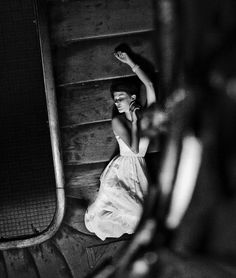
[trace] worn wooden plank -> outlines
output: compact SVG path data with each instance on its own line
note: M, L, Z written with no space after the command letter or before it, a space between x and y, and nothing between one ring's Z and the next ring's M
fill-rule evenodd
M98 188L99 188L100 176L102 172L105 167L106 163L93 163L95 164L77 165L66 165L65 168L65 172L66 196L69 197L86 200L90 203L95 198Z
M59 109L60 123L61 127L67 126L75 124L80 124L89 123L94 121L98 121L111 119L111 114L113 103L109 90L110 90L111 81L103 82L94 82L86 84L74 86L70 86L58 89L58 105Z
M115 81L128 81L137 83L141 83L136 75L132 77L123 78L112 80L114 79L109 80L79 84L71 85L63 87L58 88L58 102L60 121L60 126L63 127L69 126L77 124L85 124L97 121L107 120L111 120L113 101L111 96L110 91L111 84ZM146 97L145 90L142 90L143 99L143 103L145 103Z
M51 242L52 241L47 241L43 243L42 244L33 246L28 249L34 259L36 265L39 273L40 277L61 278L70 278L72 277L69 269L63 257L54 246Z
M91 271L91 260L88 256L87 249L95 248L96 256L95 260L92 263L99 264L102 262L102 257L106 254L103 254L102 250L103 250L102 246L105 245L109 248L108 254L113 257L117 257L119 253L119 247L123 246L127 244L131 237L126 238L125 236L118 239L114 239L110 238L103 241L96 236L88 235L78 232L77 230L63 224L60 229L56 235L53 239L53 241L64 257L67 263L71 270L73 277L84 278ZM99 256L98 252L99 252L99 245L101 250L102 256Z
M4 258L2 254L2 252L0 252L0 277L3 278L7 278L7 274L5 262Z
M76 124L83 124L105 120L111 120L113 101L110 92L111 83L115 81L113 80L108 80L78 84L71 85L63 87L59 87L57 93L58 97L59 119L61 127L64 127ZM138 78L135 76L120 79L116 79L116 81L127 80L137 82Z
M152 32L144 33L144 34L125 36L111 38L107 39L86 41L77 43L64 47L57 48L55 52L55 59L56 79L57 85L62 85L90 81L107 79L129 75L133 75L133 73L129 67L116 59L113 54L115 48L122 43L128 44L132 51L138 55L136 61L139 62L140 58L146 59L149 63L153 62L154 58L152 42Z
M76 186L74 187L70 187L66 188L66 197L80 199L80 200L83 199L89 202L95 199L95 195L96 196L98 191L98 187L92 186L82 187Z
M127 248L129 241L116 241L118 242L113 242L106 245L102 245L96 246L87 247L86 250L88 256L88 260L90 268L100 267L98 266L104 262L104 261L108 259L113 261L113 263L117 262L118 261L120 252L125 248Z
M63 222L65 223L76 230L85 234L94 234L87 230L87 229L84 222L84 217L88 204L88 203L83 200L79 199L71 198L67 198L67 207L65 215Z
M50 18L52 39L54 43L59 44L67 43L73 41L97 37L109 36L126 33L136 32L140 30L149 30L153 28L152 4L152 0L145 1L145 6L142 0L129 0L125 1L109 0L104 1L102 0L94 0L92 1L57 2L50 6Z
M29 277L34 278L38 278L38 273L34 263L29 255L26 250L27 249L15 249L13 250L3 251L3 254L6 265L7 273L7 277L10 278L27 278Z
M64 164L83 164L90 163L101 162L109 160L111 156L114 151L116 145L114 136L111 127L111 122L107 121L83 126L78 126L66 128L62 129L62 138L63 146Z
M66 261L66 262L70 269L73 277L82 278L86 276L90 272L90 268L86 251L86 248L93 246L97 246L114 242L118 242L124 239L107 239L104 241L93 235L87 235L67 225L63 224L60 229L56 235L53 239L53 242L57 248L61 253Z
M88 240L89 242L89 237L85 235L76 233L76 231L72 232L67 228L63 225L53 239L54 244L55 244L60 251L72 273L72 277L83 278L87 275L89 271L89 267L88 260L86 254L86 245Z
M112 130L110 121L105 122L100 122L92 124L65 128L62 129L63 154L64 158L64 163L69 164L80 165L85 164L105 162L109 161L114 154L117 148L117 143ZM155 152L159 150L158 142L154 142L148 147L148 152Z
M65 165L65 180L66 188L69 187L78 187L78 184L80 187L84 187L91 186L98 187L99 179L100 176L107 163L103 162L101 163L95 163L83 165Z

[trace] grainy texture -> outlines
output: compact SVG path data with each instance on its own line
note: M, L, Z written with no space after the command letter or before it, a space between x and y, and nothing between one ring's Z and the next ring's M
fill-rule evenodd
M95 236L87 235L77 231L77 230L68 226L63 225L54 240L55 244L61 251L70 269L73 276L77 278L82 278L86 276L92 269L96 265L101 262L105 259L111 257L116 257L119 249L127 244L128 242L127 238L123 238L118 240L110 238L103 241ZM106 252L103 252L105 248Z
M63 257L59 251L55 248L51 241L47 241L42 244L31 247L29 250L33 258L34 258L35 264L37 267L40 277L44 278L48 277L53 278L71 278L70 272Z
M3 278L7 278L6 267L3 255L2 256L2 251L0 254L0 277Z
M111 122L109 121L107 122L98 123L82 126L77 126L63 129L63 139L62 137L63 146L64 160L65 164L82 164L100 162L107 161L111 156L115 147L115 138L112 131L111 126Z
M76 165L68 165L65 167L65 171L66 177L65 175L66 185L66 193L67 197L70 197L80 199L80 201L85 200L89 202L93 200L94 200L95 197L99 187L100 180L100 176L102 172L105 167L106 163L92 163L94 164Z
M3 253L6 265L7 273L7 277L10 278L17 278L15 277L22 278L30 278L28 277L34 278L38 278L37 272L37 268L36 268L32 259L27 252L26 249L15 249L13 250L3 251Z
M62 226L59 232L57 233L57 237L54 238L54 242L57 247L60 251L64 257L73 277L81 278L86 276L88 274L89 270L88 260L86 256L86 246L88 238L88 236L84 236L83 234L78 234L75 229L75 231L72 231L66 227Z
M64 88L60 88L58 95L58 99L60 122L61 127L68 126L76 124L82 124L89 123L94 121L98 121L111 119L111 114L113 103L112 99L109 92L111 81L106 82L94 82L82 85L69 86Z
M57 93L58 97L58 102L60 122L61 127L69 126L77 124L83 124L105 120L110 120L112 115L113 102L110 91L111 84L115 81L115 82L123 80L137 81L138 77L134 76L132 77L94 82L79 84L72 85L59 88ZM145 95L144 91L142 95Z
M127 44L131 48L133 52L137 53L148 60L149 62L153 62L153 49L151 41L152 32L137 35L133 35L120 37L116 37L102 40L91 40L77 43L64 47L57 48L55 52L55 57L56 81L58 85L105 79L119 77L129 75L133 75L133 73L128 66L118 61L113 55L113 53L116 47L121 44Z
M103 1L99 0L92 0L94 1L55 2L51 7L50 20L52 24L51 29L52 36L54 43L59 44L67 43L73 41L82 39L106 36L113 36L117 34L135 32L140 30L148 30L152 29L153 25L152 8L151 1L145 1L145 9L143 9L143 0L130 0L126 1L108 0ZM130 11L132 11L132 16L130 15Z

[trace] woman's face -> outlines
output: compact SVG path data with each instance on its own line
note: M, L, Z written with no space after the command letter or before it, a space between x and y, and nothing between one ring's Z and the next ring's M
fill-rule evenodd
M131 96L125 92L121 91L119 92L114 92L113 97L114 95L114 102L119 112L120 113L124 113L129 111L130 102L133 100L133 96Z

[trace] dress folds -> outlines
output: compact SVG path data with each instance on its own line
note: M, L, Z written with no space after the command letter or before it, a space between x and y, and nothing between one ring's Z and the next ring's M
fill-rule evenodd
M144 156L146 152L148 144L148 139L142 138L139 145L139 153L137 154L132 151L119 136L115 135L119 146L120 154L112 159L103 172L100 178L100 188L96 199L88 208L85 214L85 225L88 230L96 234L100 239L104 240L108 237L113 237L117 238L126 233L131 234L134 232L142 214L144 198L148 189L148 181L145 161Z

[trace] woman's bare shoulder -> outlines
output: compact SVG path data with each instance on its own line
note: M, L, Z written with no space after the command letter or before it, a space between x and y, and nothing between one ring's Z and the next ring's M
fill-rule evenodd
M119 115L115 117L112 120L112 128L115 133L119 135L119 134L124 132L126 130L123 117Z
M123 126L124 124L124 122L121 116L119 115L118 115L113 118L112 119L112 126Z

